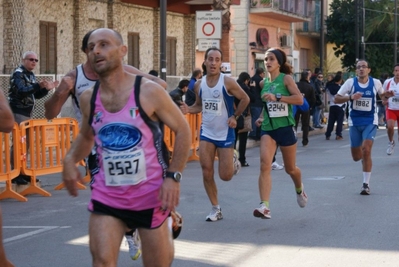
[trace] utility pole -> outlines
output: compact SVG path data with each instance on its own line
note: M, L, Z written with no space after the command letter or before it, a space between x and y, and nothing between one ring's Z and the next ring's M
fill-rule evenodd
M361 0L356 0L354 1L355 7L355 50L356 62L359 58L359 1Z
M362 59L366 60L365 53L366 48L365 39L365 4L364 0L362 0L362 25L361 23L362 29L362 35L361 40L362 46L361 53Z
M165 80L166 81L166 32L166 20L167 4L167 0L159 0L160 4L160 75L161 79Z
M397 63L397 0L395 0L394 17L394 65L398 64Z
M320 5L320 17L321 15L320 22L320 70L323 71L324 61L324 52L325 48L324 43L325 43L324 26L324 1L326 0L320 0L321 4Z

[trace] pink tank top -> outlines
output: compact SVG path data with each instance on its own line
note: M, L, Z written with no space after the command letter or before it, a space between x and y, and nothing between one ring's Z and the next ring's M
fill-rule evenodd
M95 150L97 154L97 162L98 172L94 174L91 182L92 194L92 199L114 208L130 210L142 210L159 207L161 203L158 199L159 192L168 164L165 147L163 141L162 124L151 120L143 111L138 100L141 77L138 76L134 87L127 103L121 110L115 113L108 112L104 107L100 98L100 90L94 89L92 99L92 117L89 122L94 131L95 137ZM90 211L92 207L91 201L89 207Z

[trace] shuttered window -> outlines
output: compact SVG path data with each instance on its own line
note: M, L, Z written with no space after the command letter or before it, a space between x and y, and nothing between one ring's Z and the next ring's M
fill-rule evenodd
M57 74L57 24L52 22L47 22L41 21L40 24L40 72L43 74Z
M139 42L140 40L139 33L128 33L128 64L137 68L138 70L140 66L139 52L140 50Z
M176 38L168 37L167 40L166 45L166 49L167 71L167 75L172 75L172 76L176 75L176 45L177 41Z

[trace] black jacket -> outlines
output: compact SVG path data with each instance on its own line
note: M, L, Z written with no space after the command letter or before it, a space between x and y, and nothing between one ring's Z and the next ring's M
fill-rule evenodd
M261 93L262 89L259 84L263 79L260 75L256 74L250 79L253 81L255 81L254 94L255 98L253 103L251 100L250 106L253 107L259 107L263 108L264 104L262 101L261 97Z
M296 83L298 88L303 95L304 93L304 98L306 99L308 103L311 108L315 106L316 99L315 96L315 91L311 85L309 81L305 80L300 80L300 81Z
M45 88L40 88L39 82L38 84L34 73L29 71L22 65L15 69L10 78L9 97L9 102L13 113L20 114L25 116L30 117L35 104L35 99L40 99L48 94L48 90Z
M256 97L255 98L255 94L251 89L251 88L244 83L238 80L237 81L237 82L240 86L246 93L249 97L250 99L250 103L252 103L254 102ZM234 102L237 107L240 101L236 98L234 98ZM247 111L247 107L243 113L246 117Z
M194 86L197 80L196 81L195 77L191 77L187 92L186 91L185 103L189 106L190 106L194 104L196 100L196 94L194 90Z
M178 105L182 102L183 102L182 96L185 94L181 88L177 87L177 88L170 92L169 94L174 102Z

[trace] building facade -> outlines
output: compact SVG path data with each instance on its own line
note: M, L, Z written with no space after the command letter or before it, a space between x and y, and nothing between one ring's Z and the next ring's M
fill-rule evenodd
M145 72L154 69L160 72L160 0L40 0L0 0L0 13L3 18L0 22L0 29L3 33L3 39L0 39L0 62L3 74L9 74L19 64L23 52L30 50L37 52L40 62L35 72L42 74L65 74L76 65L85 61L85 54L80 50L82 37L89 31L101 27L112 28L120 32L129 49L125 62L138 68ZM220 47L224 55L224 61L230 65L232 75L236 76L243 71L254 74L256 68L263 66L264 52L271 47L280 47L287 53L296 73L305 68L314 68L312 56L319 53L319 32L309 30L309 26L317 16L317 1L305 0L167 0L166 21L166 72L168 78L172 76L185 77L190 76L192 69L201 66L205 53L197 50L195 12L199 10L221 10L223 15L222 36ZM175 86L176 81L172 81L171 88Z

